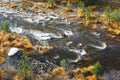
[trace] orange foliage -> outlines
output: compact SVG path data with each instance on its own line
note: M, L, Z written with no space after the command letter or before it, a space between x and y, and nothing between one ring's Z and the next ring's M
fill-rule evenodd
M4 62L5 62L5 58L4 57L0 57L0 64Z
M0 55L4 56L5 55L4 50L5 47L10 47L8 48L12 47L16 47L19 48L24 51L30 54L34 52L35 51L39 52L41 54L47 53L48 51L52 49L52 47L50 46L43 46L37 45L33 47L29 40L26 36L21 36L17 34L13 34L5 32L6 31L1 31L0 34L0 44L1 42L0 46L1 44L0 49Z
M10 5L7 7L12 8L13 8L17 6L18 5L14 3L10 3L12 4L8 4Z
M89 66L87 69L87 71L92 72L92 71L94 67L95 66Z
M56 7L56 4L47 4L47 8L46 6L47 9L52 9Z
M0 78L1 80L5 80L7 76L6 71L2 70L0 70Z
M66 75L64 74L66 73L64 68L63 67L59 67L55 69L51 72L52 77L53 76L62 75Z
M77 14L78 18L80 18L84 16L82 13L82 8L78 8L77 10Z
M0 46L0 64L4 62L5 62L4 54L4 50L2 46Z
M54 48L51 46L41 46L37 45L35 46L34 47L35 51L37 51L41 54L46 54L44 53L50 52L48 51Z
M22 78L17 77L19 76L14 76L12 80L25 80Z
M36 75L34 80L42 80L40 75Z
M105 24L104 29L110 34L108 36L112 37L110 38L114 38L119 41L120 41L120 36L119 38L120 34L120 23L114 22L105 22Z
M65 7L64 10L66 10L68 12L72 12L73 11L72 8L68 7Z
M1 44L0 49L0 56L4 56L4 50Z
M93 76L89 76L85 79L88 80L98 80L96 75L91 75Z
M78 80L85 80L85 77L81 74L77 74L79 75L75 75L75 79Z
M83 74L83 69L78 68L73 70L66 70L62 67L58 67L58 68L53 69L53 71L51 71L51 72L44 75L44 77L45 77L49 79L49 78L55 80L53 79L57 80L55 79L69 80L98 80L97 76L93 74L85 76ZM86 66L85 70L86 68L86 72L88 72L90 68L90 72L93 66L89 66L88 69ZM71 79L69 76L71 76L72 73L72 75ZM71 74L69 74L70 72Z

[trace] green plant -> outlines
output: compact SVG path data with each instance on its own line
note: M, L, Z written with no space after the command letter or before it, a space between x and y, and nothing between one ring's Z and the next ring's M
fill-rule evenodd
M52 5L56 3L52 0L48 0L47 4Z
M70 7L69 8L71 7L70 1L67 1L66 7Z
M115 11L111 13L110 14L110 19L109 17L110 21L120 22L120 11Z
M32 80L33 71L31 70L33 70L32 63L31 65L30 60L26 54L23 54L21 57L20 64L18 66L18 77L23 78L26 80Z
M106 20L109 21L110 21L110 13L112 13L112 11L110 7L107 7L104 12L106 16Z
M90 17L92 10L90 7L87 7L83 9L83 13L85 16L86 21L87 20L90 20L91 15Z
M99 74L103 73L103 68L100 63L101 62L97 62L94 64L94 68L92 70L93 74Z
M63 67L65 67L67 64L66 60L64 59L60 61L60 65Z
M85 7L84 3L80 1L78 4L78 7L82 9L82 14L84 15L85 19L85 20L89 20L90 18L90 17L92 10L90 7Z
M83 8L85 7L84 3L80 1L78 3L78 7Z
M70 1L68 0L66 5L64 9L68 12L72 12L74 10L72 10Z
M0 28L0 30L7 31L9 31L9 22L6 20L2 22Z
M106 19L108 22L113 21L114 22L118 22L119 24L120 20L120 9L118 10L114 10L114 11L109 7L107 7L105 11Z

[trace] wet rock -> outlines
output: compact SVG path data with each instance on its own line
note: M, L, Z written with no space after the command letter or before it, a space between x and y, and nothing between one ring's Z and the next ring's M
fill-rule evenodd
M55 47L46 54L45 55L46 57L55 63L59 65L61 60L65 59L67 62L68 63L76 63L82 59L82 58L81 54L71 51L68 49L63 48L65 49L63 49L59 47L57 47L59 48ZM85 54L84 53L84 55L85 55Z
M18 69L17 68L20 62L21 56L23 55L22 51L21 51L17 48L11 48L9 52L8 53L6 60L6 65L9 67L6 69L10 70L12 66L14 69Z
M32 60L31 58L31 62L33 66L34 72L34 73L39 74L41 74L52 71L53 69L57 67L56 65L51 62L50 62L47 60L46 60L43 62L42 62L38 60L33 58Z
M103 77L105 80L119 80L120 78L120 71L112 70L104 72Z
M64 30L64 35L67 36L73 36L73 32L72 31Z
M40 56L42 55L35 54L37 55L28 55L28 58L30 58L29 62L32 64L34 71L34 73L38 74L42 73L49 72L54 68L57 66L51 62L50 62L46 59L45 58L45 57ZM24 53L17 48L11 48L8 54L6 61L8 68L14 67L13 68L17 69L20 63L21 57L23 54Z

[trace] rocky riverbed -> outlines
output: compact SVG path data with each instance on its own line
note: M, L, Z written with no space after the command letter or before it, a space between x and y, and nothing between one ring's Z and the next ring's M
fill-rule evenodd
M120 69L120 63L119 59L120 55L120 49L119 51L120 46L119 42L107 36L108 33L104 31L104 30L101 24L95 24L96 28L86 27L82 24L84 22L80 20L79 20L75 14L76 10L76 9L71 13L69 13L65 12L61 7L58 13L58 10L49 10L45 9L45 6L41 3L31 3L34 4L31 8L30 5L30 3L28 6L24 7L22 2L20 3L17 4L19 5L14 5L11 9L10 5L7 5L10 3L1 3L0 6L0 22L7 20L9 21L10 25L9 29L11 33L18 33L16 34L27 36L32 44L33 45L53 46L53 49L43 55L44 59L48 60L50 64L57 65L57 66L60 65L60 61L64 59L67 61L67 64L70 64L72 68L77 67L83 66L87 66L96 62L96 61L100 61L106 70L115 69ZM41 9L35 10L36 9L38 5L42 7ZM35 58L37 58L40 56L36 57L35 55ZM28 4L23 4L26 5Z

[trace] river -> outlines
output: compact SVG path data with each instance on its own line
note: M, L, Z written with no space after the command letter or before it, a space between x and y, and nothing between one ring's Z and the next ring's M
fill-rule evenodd
M73 67L86 66L92 64L93 64L97 61L101 61L100 62L104 67L104 68L108 70L113 69L120 69L119 66L120 68L120 44L118 44L119 42L107 36L108 33L104 31L105 30L101 27L104 25L96 25L99 26L95 29L89 27L85 27L79 19L77 19L77 22L72 22L67 19L68 18L63 18L58 14L54 12L43 13L39 13L35 14L31 12L26 12L20 13L15 9L8 9L4 7L1 6L0 9L0 22L5 21L3 20L8 20L10 24L10 26L9 28L12 33L18 33L18 34L27 36L30 40L33 45L39 44L40 45L48 45L53 46L53 49L44 55L49 61L56 65L60 65L60 61L64 59L66 59L69 65L70 64L75 66ZM87 60L88 58L93 59L91 60Z

